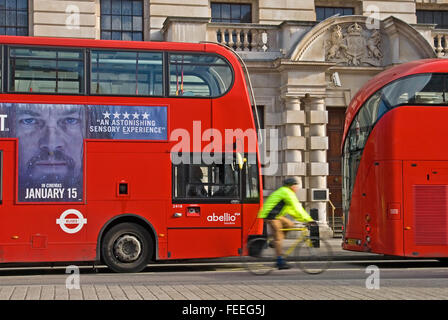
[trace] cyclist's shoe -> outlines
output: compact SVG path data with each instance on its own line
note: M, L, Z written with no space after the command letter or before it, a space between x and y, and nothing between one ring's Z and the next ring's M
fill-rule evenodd
M277 265L278 270L282 270L291 269L291 266L285 262L284 262L280 264L278 262Z

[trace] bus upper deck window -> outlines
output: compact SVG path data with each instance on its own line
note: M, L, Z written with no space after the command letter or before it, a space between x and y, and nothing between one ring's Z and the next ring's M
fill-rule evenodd
M444 92L446 91L445 86L445 74L432 74L428 73L426 74L420 74L408 76L397 80L389 84L382 89L383 97L390 107L395 107L401 105L429 105L446 104Z
M232 70L229 64L222 58L216 55L206 54L170 54L169 65L170 79L169 96L200 97L218 97L226 93L232 84L233 78Z
M37 93L54 93L79 94L84 92L84 60L83 51L79 49L30 48L26 47L11 47L9 50L9 63L10 77L9 92Z
M112 50L92 50L91 57L91 64L92 68L91 79L91 94L106 95L125 95L148 96L163 96L163 53L155 52L120 51Z

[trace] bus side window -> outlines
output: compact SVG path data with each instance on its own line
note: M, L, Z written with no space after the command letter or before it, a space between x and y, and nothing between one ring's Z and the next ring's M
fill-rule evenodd
M54 93L79 94L85 92L84 83L84 54L82 50L74 49L65 49L61 48L55 49L47 49L20 47L10 47L8 60L9 58L10 81L8 91L11 92L36 93Z
M200 97L217 97L223 95L231 86L233 79L232 69L225 60L216 55L206 54L175 54L171 53L169 60L169 71L170 75L169 96Z
M126 95L149 96L163 96L163 90L162 81L163 77L163 54L159 52L116 51L108 50L92 50L91 55L91 63L92 67L90 88L91 94L106 95Z
M189 171L189 178L186 187L186 192L187 197L193 197L206 198L208 197L208 193L205 187L204 178L204 170L206 173L207 169L203 167L197 166L190 166Z
M259 182L258 167L256 163L252 164L248 163L245 167L245 184L246 182L245 191L245 198L248 200L256 200L258 201L260 196L259 187Z
M231 164L227 164L223 163L219 164L214 163L212 164L181 164L173 166L173 199L177 200L198 199L211 199L215 200L224 199L239 199L239 171Z
M207 183L208 175L207 173L208 169L206 166L183 164L174 166L173 177L173 184L174 188L173 193L173 199L202 198L209 198L209 193L208 191L209 187Z

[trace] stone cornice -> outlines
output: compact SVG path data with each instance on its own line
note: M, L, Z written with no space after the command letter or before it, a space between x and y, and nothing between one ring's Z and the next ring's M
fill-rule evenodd
M170 24L175 23L191 23L202 24L206 24L210 23L211 19L212 18L196 17L174 17L168 16L163 23L162 29L161 30L163 34L169 26Z
M287 71L300 70L310 70L314 72L323 72L332 67L336 65L334 62L327 62L305 61L292 61L288 59L278 59L273 62L273 67L277 70L281 72L287 70Z

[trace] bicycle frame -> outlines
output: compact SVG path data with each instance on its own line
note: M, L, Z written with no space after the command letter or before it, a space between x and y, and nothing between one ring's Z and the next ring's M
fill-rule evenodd
M289 231L301 231L301 232L300 236L296 238L294 242L288 248L285 252L284 255L286 257L290 255L298 245L302 242L306 242L306 244L310 246L312 245L311 241L309 238L310 231L305 227L300 227L298 228L289 228L279 229L284 232Z
M288 258L304 272L310 274L319 274L328 269L332 259L332 251L330 245L324 239L320 239L320 246L314 247L313 240L310 235L310 230L306 227L294 227L292 228L282 228L279 230L283 232L290 231L299 231L300 233L287 247L283 256ZM249 248L253 245L258 250L255 254L248 255L244 263L246 268L252 273L256 275L264 275L269 273L276 268L276 260L275 251L271 245L267 245L268 242L273 240L272 232L268 232L268 237L261 237L252 239L248 243L248 252L250 252ZM300 252L304 252L302 258Z

